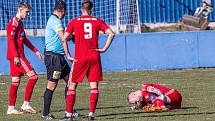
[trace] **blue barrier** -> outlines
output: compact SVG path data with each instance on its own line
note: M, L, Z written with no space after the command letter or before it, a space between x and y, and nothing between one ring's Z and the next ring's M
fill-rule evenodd
M215 49L214 44L215 46L215 40L214 35L215 35L214 31L203 31L198 33L198 45L197 49L198 48L199 57L198 61L199 59L199 67L215 67Z
M196 52L197 40L197 38L196 33L181 32L175 32L173 33L156 33L142 34L138 36L136 35L130 35L126 37L127 45L127 69L130 70L155 69L164 69L183 68L189 68L198 67L198 62L197 64L198 56Z
M105 53L101 54L102 63L104 71L115 71L138 70L145 70L168 69L195 68L202 67L215 67L215 43L214 39L215 31L198 31L194 32L161 32L151 33L135 34L117 35L108 51ZM6 59L7 41L5 37L0 37L0 48L1 52L0 57L0 73L9 74L9 64ZM43 61L39 61L36 55L27 48L25 48L26 56L33 66L38 73L45 73L46 71ZM44 37L29 37L32 43L43 53L44 41ZM107 35L100 35L99 38L99 45L101 48L105 44ZM74 51L73 43L69 43L70 51L73 55Z

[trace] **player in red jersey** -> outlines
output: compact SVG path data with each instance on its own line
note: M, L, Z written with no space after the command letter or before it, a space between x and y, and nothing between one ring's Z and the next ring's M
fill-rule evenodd
M73 107L75 102L76 94L76 90L78 83L82 81L85 76L86 75L90 84L90 112L88 118L89 120L93 120L95 119L95 115L94 114L98 99L99 93L98 86L98 82L102 80L102 70L100 57L100 53L105 52L109 47L113 39L115 34L109 26L102 20L93 16L91 16L92 4L93 3L88 0L84 0L81 7L82 15L82 16L75 18L71 21L69 23L65 32L63 40L63 45L65 52L66 55L69 60L73 62L73 63L70 76L69 84L69 88L67 92L66 105L66 113L65 118L61 121L65 121L72 120L72 116L71 118ZM75 58L72 58L69 52L67 42L68 39L72 33L74 33L75 41ZM106 43L102 49L98 48L98 39L99 31L103 31L104 33L108 34L108 39L107 37Z
M17 13L9 22L7 27L8 47L7 54L7 58L10 62L10 75L12 79L12 81L9 92L9 103L8 107L7 114L23 114L23 112L19 112L15 107L15 104L17 96L17 92L20 81L22 75L26 74L29 78L29 79L26 86L24 98L24 102L21 108L23 111L31 113L36 113L36 109L35 111L29 104L32 92L35 85L38 79L38 77L36 73L26 58L24 54L24 44L34 52L38 56L40 60L42 59L42 55L31 43L26 37L22 21L26 18L29 13L30 9L31 11L31 7L28 3L24 2L20 2L22 3L19 3L17 9Z
M178 109L181 108L182 97L180 93L175 89L168 88L164 86L157 84L143 84L140 89L141 90L134 91L129 93L128 96L128 101L131 106L132 109L141 109L145 106L149 104L152 104L152 107L168 108L168 110L174 109Z

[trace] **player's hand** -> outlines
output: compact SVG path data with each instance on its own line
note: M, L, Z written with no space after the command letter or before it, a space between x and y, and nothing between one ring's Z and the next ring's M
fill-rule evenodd
M20 59L17 57L15 57L14 60L14 64L18 66L21 64Z
M107 50L105 49L101 48L103 49L97 48L99 49L92 49L95 51L99 51L97 52L103 53Z
M68 60L72 62L76 61L78 60L76 60L70 56L66 58L68 59Z
M43 56L42 55L38 50L36 53L37 57L38 55L39 60L42 60Z

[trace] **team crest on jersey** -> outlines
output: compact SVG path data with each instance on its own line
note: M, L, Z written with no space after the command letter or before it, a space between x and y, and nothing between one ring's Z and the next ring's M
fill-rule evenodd
M56 79L60 79L61 73L60 71L54 71L53 73L53 77L51 78Z

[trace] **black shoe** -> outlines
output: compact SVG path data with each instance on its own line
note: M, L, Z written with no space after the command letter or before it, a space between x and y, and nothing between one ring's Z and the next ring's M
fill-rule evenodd
M59 120L60 121L73 121L73 118L71 117L67 117L65 116L64 118Z
M56 118L52 115L50 114L49 114L45 116L42 116L42 119L45 120L51 120Z
M80 119L84 117L84 116L80 114L75 110L72 112L72 115L73 119Z
M88 116L88 121L94 121L95 119L95 117L93 116Z

